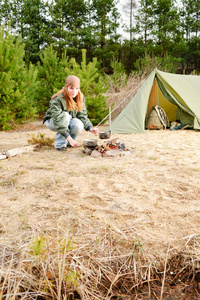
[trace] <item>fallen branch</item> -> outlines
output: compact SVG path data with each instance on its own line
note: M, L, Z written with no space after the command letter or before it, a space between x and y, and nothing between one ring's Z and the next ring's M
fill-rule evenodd
M29 152L34 151L34 149L38 146L36 145L29 145L31 146L19 147L21 148L16 148L9 150L5 150L0 153L0 160L5 159L10 157L15 156L22 153L26 153Z

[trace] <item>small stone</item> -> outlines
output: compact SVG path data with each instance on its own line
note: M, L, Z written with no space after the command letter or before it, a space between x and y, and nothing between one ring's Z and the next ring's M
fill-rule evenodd
M87 155L91 155L92 151L91 149L87 148L85 148L85 152Z
M130 155L130 151L121 151L120 154L120 156L126 156Z
M102 155L99 151L95 150L93 150L91 154L92 157L102 157Z
M104 155L102 156L107 157L114 157L119 156L121 151L116 149L116 150L111 149L111 150L106 151Z

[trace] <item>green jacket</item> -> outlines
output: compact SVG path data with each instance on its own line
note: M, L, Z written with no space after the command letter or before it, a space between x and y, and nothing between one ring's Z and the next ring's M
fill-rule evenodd
M65 112L68 112L72 117L73 118L77 118L81 120L83 124L86 131L89 131L93 126L89 119L87 115L87 110L85 104L85 100L84 95L82 95L84 104L82 111L72 110L74 111L69 111L67 107L66 101L62 94L61 95L50 100L50 104L49 108L46 113L45 117L43 119L43 123L47 120L51 118L52 118L54 125L56 129L59 133L67 138L70 134L69 133L69 129L67 126Z

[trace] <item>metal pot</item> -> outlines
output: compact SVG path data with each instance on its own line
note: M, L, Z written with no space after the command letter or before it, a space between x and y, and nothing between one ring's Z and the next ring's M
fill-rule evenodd
M94 147L94 149L97 145L97 140L95 139L85 139L83 142L83 146L86 147Z
M106 139L110 138L111 134L111 131L107 132L99 132L99 138L102 139Z

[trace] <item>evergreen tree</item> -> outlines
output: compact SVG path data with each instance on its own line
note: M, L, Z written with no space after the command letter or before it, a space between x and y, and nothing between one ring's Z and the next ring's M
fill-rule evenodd
M119 27L119 14L116 5L118 1L114 0L92 0L91 8L91 19L93 25L94 35L96 40L97 48L94 55L101 59L103 69L110 65L110 62L113 56L112 52L109 56L109 52L107 48L108 42L112 40L112 43L118 43L119 38L120 36L117 31ZM114 53L116 55L118 53Z
M64 50L67 45L66 46L67 27L66 29L67 23L65 15L65 2L67 1L61 0L56 0L50 4L50 15L52 20L51 22L51 26L52 30L50 34L51 34L51 44L53 45L54 49L56 49L61 59L62 55L62 54Z
M154 20L154 16L153 12L155 8L155 0L140 0L139 3L138 12L137 10L137 15L135 15L136 22L135 32L140 35L143 39L146 48L149 40L151 41L152 39L152 31Z
M37 94L37 107L40 114L44 114L47 108L48 108L49 102L53 94L54 94L63 87L64 81L68 74L65 69L68 65L68 58L65 51L63 54L61 60L59 57L57 51L53 50L52 44L51 46L42 51L40 55L40 61L37 66L38 70L38 77L40 82L40 86L38 87Z
M182 0L182 7L180 11L181 17L181 25L183 29L185 38L186 40L187 49L184 54L183 57L185 58L186 68L186 72L189 73L194 69L200 71L200 34L199 36L200 28L200 4L199 0L193 0L185 1L187 0Z
M195 36L197 37L199 36L200 26L200 4L199 0L182 0L182 7L180 10L180 11L182 18L182 26L184 30L185 35L187 42L191 37Z
M39 58L40 50L47 45L48 40L46 36L46 32L48 28L49 24L47 11L48 5L42 0L23 0L23 2L18 0L14 0L13 5L13 15L14 19L11 26L15 26L16 30L21 34L22 39L25 44L25 60L28 62L37 63Z
M164 56L169 51L176 45L181 35L179 28L180 20L177 8L175 4L174 0L156 0L155 7L153 14L154 21L153 26L152 34L154 38L154 42L156 42L155 49L155 54ZM176 44L174 43L176 40Z
M82 38L82 28L84 27L86 20L87 8L84 0L75 0L71 1L67 1L65 5L65 16L67 23L67 32L68 30L67 37L67 43L69 47L73 47L78 48L80 44L79 40Z
M80 57L81 62L81 47L83 47L83 38L86 31L84 31L86 21L87 17L87 8L86 4L84 0L76 0L72 1L60 0L55 0L51 5L50 13L51 13L53 31L52 32L52 43L54 47L58 52L61 59L62 53L66 50L68 55L78 58Z
M8 24L11 19L11 4L9 0L0 0L0 25L8 25Z
M34 66L30 64L29 69L25 66L24 59L24 45L20 41L20 35L17 38L9 33L9 26L6 30L3 25L0 29L0 58L1 56L0 65L0 128L5 130L11 128L13 124L23 122L23 121L32 117L36 114L35 102L35 98L34 92L37 88L38 83L36 80L37 72Z
M129 33L130 37L129 39L130 43L133 39L134 25L133 26L134 20L134 16L136 7L136 3L135 0L126 0L126 2L122 4L122 9L125 15L129 17L129 24L130 25L126 26L126 31Z

